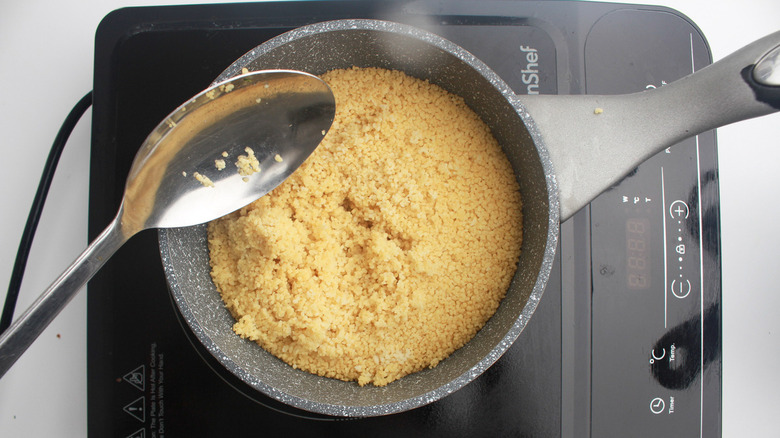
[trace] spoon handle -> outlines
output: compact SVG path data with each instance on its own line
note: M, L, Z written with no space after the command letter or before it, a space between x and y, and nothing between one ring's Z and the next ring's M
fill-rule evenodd
M115 219L59 277L49 287L0 337L0 379L75 295L103 265L129 238L123 231L118 219Z

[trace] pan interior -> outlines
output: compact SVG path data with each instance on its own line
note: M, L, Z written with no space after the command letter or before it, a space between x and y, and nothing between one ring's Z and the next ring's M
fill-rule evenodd
M316 376L290 367L251 342L240 339L232 330L234 320L223 305L210 277L205 225L186 228L162 230L160 234L161 252L169 285L178 307L194 332L218 360L241 379L267 395L302 409L331 415L354 416L379 415L403 411L432 402L461 387L483 372L508 348L526 324L544 290L557 237L557 214L551 220L550 205L557 202L548 187L551 171L540 157L539 149L521 118L522 109L515 108L507 97L511 91L496 75L471 55L453 44L425 32L392 23L362 20L315 24L280 36L254 49L228 68L218 80L237 74L245 67L251 69L295 69L319 75L333 69L356 66L395 69L438 85L462 98L488 125L506 153L517 176L523 197L524 239L519 266L506 296L496 313L472 340L434 368L409 375L384 387L365 386Z

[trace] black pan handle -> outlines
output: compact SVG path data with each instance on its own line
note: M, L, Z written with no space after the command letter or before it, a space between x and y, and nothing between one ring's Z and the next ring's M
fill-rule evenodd
M761 58L757 63L746 67L742 71L742 77L748 85L753 90L756 100L767 104L780 111L780 44Z

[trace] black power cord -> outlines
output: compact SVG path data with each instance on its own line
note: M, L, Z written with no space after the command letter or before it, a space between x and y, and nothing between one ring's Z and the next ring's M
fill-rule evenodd
M63 123L54 141L43 170L39 185L32 204L18 249L0 321L0 333L4 332L12 323L15 308L28 258L34 237L57 166L60 157L69 137L80 118L92 104L92 92L90 91L75 105Z

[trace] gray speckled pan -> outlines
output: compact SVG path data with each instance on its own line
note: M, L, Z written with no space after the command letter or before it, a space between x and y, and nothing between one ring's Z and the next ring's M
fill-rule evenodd
M209 275L205 226L160 231L160 248L170 288L182 314L202 343L231 371L254 388L278 400L309 411L340 416L372 416L400 412L430 403L460 388L478 376L503 354L524 328L542 295L551 266L557 241L559 224L555 178L538 134L528 130L519 120L526 117L503 96L512 93L501 79L474 56L450 42L426 32L393 23L357 20L321 23L291 31L267 42L248 53L228 68L217 80L239 74L244 66L250 70L284 68L321 74L329 70L357 65L401 69L413 76L424 78L464 97L469 105L488 123L507 154L519 179L524 202L525 233L520 267L499 310L473 340L434 368L410 375L381 388L354 384L317 376L292 368L263 350L254 343L240 339L232 330L234 320L222 303Z
M518 270L498 311L472 340L433 369L412 374L381 388L329 379L291 368L250 341L242 340L232 332L233 318L223 305L209 275L206 226L160 230L160 250L170 288L180 311L198 338L225 367L255 389L275 399L301 409L329 415L355 417L384 415L408 410L433 402L466 385L493 364L522 332L539 302L549 275L558 238L559 220L571 215L647 157L686 136L741 119L771 112L771 106L743 96L745 86L735 92L746 106L741 116L710 114L706 117L678 108L665 116L647 117L647 114L669 108L670 95L690 98L690 93L713 94L708 90L694 87L700 81L673 88L623 97L599 96L570 98L551 96L535 98L516 96L496 74L467 51L433 34L401 24L372 20L346 20L314 24L285 33L257 47L232 64L217 80L240 74L241 70L292 69L318 74L334 69L355 66L397 69L428 80L460 96L487 123L505 151L518 178L524 202L524 241ZM753 61L758 48L731 61L741 67ZM596 107L604 109L598 116L593 113ZM726 73L715 71L716 79Z

